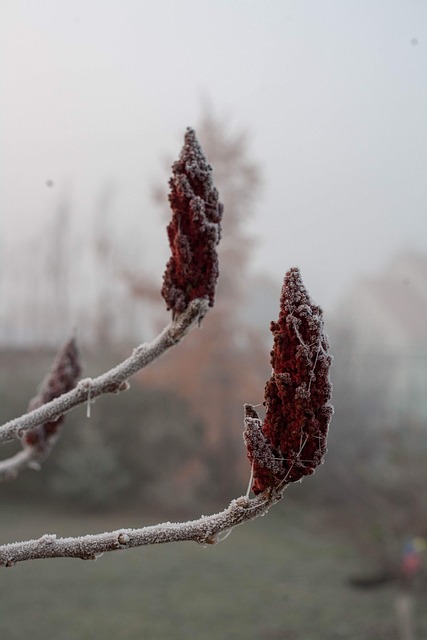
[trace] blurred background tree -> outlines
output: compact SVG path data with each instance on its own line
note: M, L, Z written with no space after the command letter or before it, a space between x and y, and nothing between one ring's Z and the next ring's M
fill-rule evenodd
M142 373L140 377L144 384L172 391L187 401L194 414L203 424L203 444L201 452L205 476L204 492L221 502L231 496L237 491L242 491L249 476L249 468L242 444L243 406L245 402L262 402L264 384L269 370L269 361L262 332L251 325L244 312L249 296L257 297L249 270L253 241L247 234L246 224L253 214L260 183L259 167L250 159L248 137L245 132L233 132L224 120L214 116L209 109L205 109L196 130L214 171L215 182L224 205L223 235L219 248L220 274L215 307L206 319L202 330L193 334L180 349L170 354L149 371ZM155 200L163 207L166 200L165 189L154 189Z

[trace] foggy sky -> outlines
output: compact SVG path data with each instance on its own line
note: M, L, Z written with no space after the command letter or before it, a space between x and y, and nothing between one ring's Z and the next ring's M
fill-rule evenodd
M290 266L298 265L316 301L326 306L335 302L353 276L379 269L400 247L427 251L427 7L425 0L126 0L12 0L0 3L0 161L1 250L6 241L18 244L51 215L60 198L69 197L84 229L85 217L108 180L116 186L124 237L133 215L142 215L145 227L140 250L148 267L166 247L166 238L150 199L152 182L165 177L163 159L177 156L186 126L197 124L205 100L218 116L226 118L231 131L248 130L250 156L260 165L263 183L254 218L247 223L256 239L255 267L280 278Z

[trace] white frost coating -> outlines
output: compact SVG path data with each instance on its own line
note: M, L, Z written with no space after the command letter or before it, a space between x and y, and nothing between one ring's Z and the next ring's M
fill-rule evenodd
M186 310L167 326L152 342L143 344L133 350L132 355L115 367L94 379L90 379L90 384L88 390L88 379L80 381L74 389L26 414L0 426L0 443L22 438L26 432L44 423L54 421L72 409L87 402L89 394L91 401L103 394L125 391L128 387L126 380L158 358L171 347L179 343L189 330L201 322L208 309L208 301L204 299L196 299L191 302ZM15 460L12 464L11 460L3 462L8 466L7 472L11 470L11 465L15 463L21 464L21 459Z
M264 514L282 497L281 493L268 490L252 499L248 499L243 496L232 501L226 510L210 516L203 516L197 520L180 523L167 522L138 529L121 529L116 531L76 537L58 538L53 534L47 534L36 540L7 544L0 547L0 566L10 567L23 560L60 557L72 557L86 560L95 559L106 552L154 544L183 541L195 541L203 545L212 545L221 540L220 534L227 534L236 526Z

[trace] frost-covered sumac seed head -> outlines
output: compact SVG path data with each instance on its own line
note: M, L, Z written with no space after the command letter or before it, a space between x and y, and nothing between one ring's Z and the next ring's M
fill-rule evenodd
M31 411L73 389L76 385L81 373L80 358L75 339L73 338L66 343L58 353L50 371L43 382L39 392L30 402L27 410ZM58 420L46 423L27 433L23 439L25 445L36 447L41 451L45 449L48 442L57 432L59 427L63 421L64 417L62 415Z
M206 298L212 307L214 303L216 282L219 274L217 252L216 248L220 239L223 207L218 198L218 193L212 181L212 170L198 141L194 130L190 128L186 130L184 145L179 158L172 166L169 200L172 211L172 218L167 230L172 255L167 264L163 280L162 294L168 309L172 310L174 316L178 315L186 309L191 301L197 298Z
M303 284L299 270L295 267L286 274L281 294L279 320L270 324L274 342L271 354L272 375L266 384L264 401L266 413L263 425L254 430L260 422L251 417L246 419L245 437L249 458L253 466L253 492L257 493L298 480L314 472L317 466L322 463L326 448L327 431L333 410L329 402L331 395L329 372L332 359L328 352L329 345L323 329L322 309L313 303ZM262 441L263 454L259 456L255 443Z

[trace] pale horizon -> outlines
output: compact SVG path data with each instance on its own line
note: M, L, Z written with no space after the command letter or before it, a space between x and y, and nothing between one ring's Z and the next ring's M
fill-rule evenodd
M44 0L34 3L18 0L0 7L0 33L2 100L0 115L2 174L0 185L1 221L0 263L7 247L19 247L48 222L61 200L68 197L84 233L85 220L107 183L116 189L115 210L119 212L122 237L133 233L136 217L143 216L145 234L140 243L144 269L161 268L156 262L168 244L160 217L151 200L152 184L165 179L164 159L177 156L186 126L197 126L205 100L219 118L226 118L230 132L247 131L249 157L261 168L262 187L247 229L256 241L252 270L264 272L280 282L287 268L298 265L315 300L330 309L355 277L379 272L401 249L427 253L427 7L423 1L383 0L343 3L336 0L268 1L141 1L117 2L94 0L66 3Z

